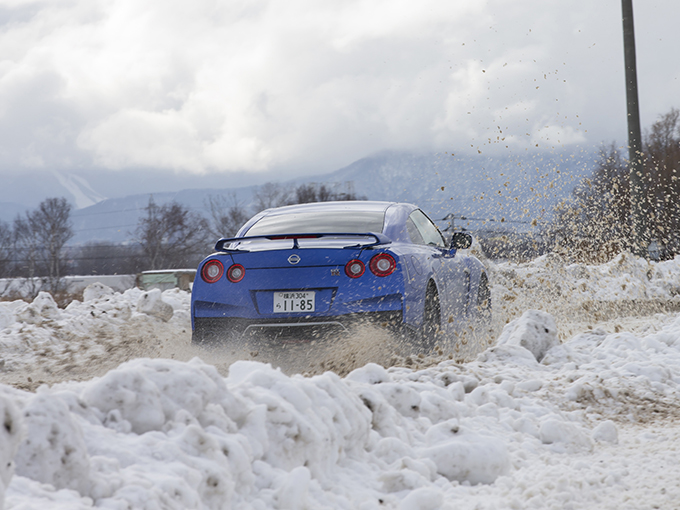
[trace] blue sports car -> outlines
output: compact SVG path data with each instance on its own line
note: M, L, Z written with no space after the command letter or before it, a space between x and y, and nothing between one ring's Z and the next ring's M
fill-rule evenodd
M202 344L223 343L260 335L279 341L310 339L321 332L337 330L344 331L359 323L367 322L390 327L401 333L431 344L438 331L446 333L458 331L472 321L488 319L491 309L489 285L484 266L479 260L463 251L473 242L468 233L456 232L448 242L434 223L418 208L412 204L369 201L348 201L303 204L270 209L260 212L241 227L236 237L219 239L215 251L200 263L192 291L192 342Z

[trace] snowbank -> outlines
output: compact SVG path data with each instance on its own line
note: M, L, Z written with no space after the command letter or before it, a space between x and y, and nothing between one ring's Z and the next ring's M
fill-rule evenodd
M66 291L75 294L82 291L89 286L95 283L106 286L117 292L124 292L129 289L135 287L137 275L134 274L130 275L98 275L76 276L65 276L63 279ZM38 290L42 287L40 279L31 280L20 278L10 278L12 279L0 278L0 297L12 295L18 295L24 297L31 295L33 287Z
M662 412L675 413L680 377L680 316L653 335L641 338L628 334L590 333L548 348L541 362L518 340L515 353L490 348L477 361L463 366L450 361L419 371L368 364L343 379L330 372L312 377L288 376L268 365L244 360L233 364L226 378L201 360L137 359L124 364L100 378L41 387L35 394L4 387L5 413L12 425L5 430L2 465L15 461L17 473L1 477L8 482L5 507L48 508L377 508L471 508L481 500L486 508L503 508L514 498L539 507L582 507L599 498L617 498L638 476L618 461L619 425L643 411L653 400ZM511 339L517 332L551 328L555 321L547 314L528 313L506 328L504 336ZM562 465L559 481L554 480L554 465ZM20 443L16 440L19 421L24 434ZM598 457L607 459L607 465L587 461Z
M507 323L495 344L470 363L443 362L422 370L367 364L343 378L330 372L311 377L289 376L267 364L241 360L231 365L226 376L203 360L131 359L96 378L43 385L34 393L0 385L0 414L5 418L0 433L0 477L5 493L5 508L276 509L305 508L392 509L515 508L664 508L680 499L680 468L676 458L680 429L676 424L680 378L680 315L656 315L643 332L609 331L596 327L559 342L559 323L554 315L528 307ZM46 294L29 303L0 303L0 337L5 355L5 374L46 357L77 364L109 355L97 338L113 343L147 327L151 336L167 331L186 334L189 295L180 291L146 294L134 289L121 294L95 286L86 292L87 300L59 310ZM621 290L625 259L600 267L564 268L564 281L554 277L547 288L582 299L644 296L674 300L680 275L679 261L646 265L631 261L631 293ZM530 266L495 266L500 282L522 282L521 286L495 284L495 302L537 283L550 261L543 259ZM144 308L148 303L161 301L174 311L168 321ZM583 288L568 272L578 272L587 285Z
M654 262L638 258L623 252L609 262L601 265L565 264L557 255L549 254L526 264L489 264L494 313L502 316L504 320L512 320L520 316L528 309L537 309L551 314L555 319L560 340L567 340L590 324L625 317L632 317L662 312L680 312L680 256L668 261Z
M26 382L26 376L36 381L55 382L72 377L74 367L102 367L114 368L122 362L140 355L154 354L153 348L169 338L190 335L190 297L188 293L176 289L164 291L154 290L144 292L137 288L130 289L121 294L100 283L93 283L84 290L84 301L73 301L64 309L59 309L50 294L41 291L30 304L23 301L0 302L0 379L18 386L35 387L35 382Z

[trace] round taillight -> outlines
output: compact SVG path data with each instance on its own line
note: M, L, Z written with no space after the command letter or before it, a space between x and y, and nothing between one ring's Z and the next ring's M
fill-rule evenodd
M389 254L385 253L381 253L374 256L371 260L369 265L371 272L377 276L382 277L388 276L394 272L396 268L396 262L394 258Z
M345 267L345 274L351 278L358 278L364 274L365 270L365 265L361 261L357 259L353 259L348 262Z
M240 264L234 264L227 270L227 277L230 282L234 283L238 283L244 278L245 274L245 268Z
M216 260L210 260L202 267L201 275L204 281L208 283L214 283L218 281L221 277L224 271L223 265L220 261Z

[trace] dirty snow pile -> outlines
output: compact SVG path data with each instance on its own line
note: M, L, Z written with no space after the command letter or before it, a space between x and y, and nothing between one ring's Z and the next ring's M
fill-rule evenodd
M551 253L524 264L504 263L492 266L496 274L495 284L504 288L508 294L516 293L521 287L531 288L540 288L554 298L562 298L573 301L594 301L647 300L656 299L680 301L680 255L671 261L651 262L625 252L616 256L609 262L599 265L590 265L579 263L565 264L559 256Z
M35 394L2 386L0 407L5 423L0 432L5 508L267 509L314 508L378 509L499 508L646 508L678 501L680 472L677 454L680 427L636 430L636 416L649 416L652 405L658 419L676 420L680 377L680 318L671 319L659 332L642 338L626 333L591 332L559 344L551 315L531 310L505 327L498 344L464 367L448 361L422 371L366 365L343 379L330 372L309 378L286 375L268 365L249 361L234 362L226 378L200 359L185 362L163 359L133 360L97 379L41 387Z
M668 508L680 501L680 424L680 314L656 314L643 332L611 331L595 326L561 342L558 320L549 313L529 307L503 327L494 345L466 364L445 361L421 370L367 364L342 378L331 372L311 377L289 376L272 366L252 361L235 361L225 375L199 358L186 362L169 359L132 359L94 379L43 385L34 392L0 385L0 490L5 508L75 509L88 508L125 509L369 509L644 508ZM52 308L47 297L41 295L31 304L1 304L4 315L0 338L18 360L28 360L32 340L41 347L59 343L58 331L71 330L78 337L97 334L94 323L107 335L124 332L125 323L186 328L187 299L181 292L145 295L139 290L116 295L102 288L63 310ZM635 281L648 290L680 282L680 260L648 265L664 277L642 271ZM601 276L599 289L613 297L625 276L604 268L585 267L589 279ZM495 267L530 282L529 272L540 273L544 260L531 265Z
M83 301L73 301L64 309L58 308L50 293L42 292L30 303L22 301L0 302L0 381L31 388L39 381L52 382L74 377L74 370L83 371L82 367L102 367L114 368L124 361L140 356L155 354L159 345L171 338L181 337L188 338L190 334L190 294L176 289L161 291L157 289L144 292L137 288L130 289L121 294L100 283L94 283L85 288Z
M606 264L590 265L579 263L566 263L559 255L549 254L525 264L502 263L496 264L488 262L493 288L494 314L503 316L507 320L519 316L528 308L538 308L552 314L557 322L561 340L566 340L577 334L584 324L625 316L649 315L655 312L680 311L680 256L668 261L652 262L622 252Z

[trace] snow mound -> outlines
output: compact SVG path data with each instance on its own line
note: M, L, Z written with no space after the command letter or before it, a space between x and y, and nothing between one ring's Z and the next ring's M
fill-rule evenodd
M6 329L15 322L16 318L15 314L10 306L6 303L0 302L0 330Z
M557 336L557 329L554 318L548 313L537 310L527 310L520 318L516 319L505 326L497 342L499 346L506 345L522 347L530 351L536 360L540 362L548 351L553 347L559 345L559 340Z
M449 438L440 438L430 447L420 451L420 455L431 460L435 463L438 473L451 481L466 482L473 484L486 484L493 483L497 477L508 472L510 461L505 441L500 438L479 435L469 431L461 431L456 420L452 426L448 423L441 424L434 427L448 431ZM433 434L429 434L430 439Z
M45 394L38 394L31 399L23 410L23 421L26 432L15 458L17 474L53 486L57 489L68 488L87 494L89 489L89 457L81 429L65 402Z
M28 324L41 325L45 319L57 319L61 317L61 312L50 294L46 292L40 292L34 299L32 303L28 304L17 309L16 314L17 320Z
M465 365L448 360L420 370L367 364L343 378L331 372L311 377L289 376L272 366L250 361L235 362L224 372L197 358L186 362L139 357L139 346L182 336L189 343L189 293L175 290L149 293L134 288L121 294L96 285L62 311L44 294L31 302L0 303L0 343L3 349L2 377L26 377L26 369L41 366L46 374L58 374L58 384L35 386L36 394L0 385L0 415L5 417L0 433L0 474L7 508L135 508L276 509L295 508L426 509L534 507L538 508L645 507L667 507L680 498L680 489L670 481L680 478L675 446L679 442L680 316L657 314L635 331L598 325L558 341L557 333L566 331L555 313L523 309L505 326L496 345ZM624 255L604 266L559 266L550 257L524 265L497 265L494 302L521 305L517 291L536 291L534 305L574 301L580 311L599 291L598 299L627 299L641 295L676 300L680 271L680 259L653 265ZM96 366L100 377L70 381L73 367ZM160 320L153 310L159 305L168 320Z
M21 421L17 408L21 408L26 435L20 443L15 426L4 438L3 453L17 447L17 472L7 487L7 505L47 508L243 508L454 508L453 502L484 500L492 507L503 507L509 499L530 500L544 508L568 502L582 508L595 498L615 498L633 479L619 466L614 449L605 464L570 460L602 455L602 448L617 448L621 438L616 422L602 415L619 413L623 402L610 399L617 390L629 396L628 406L646 407L651 400L677 399L680 373L680 321L673 321L660 331L642 338L627 334L592 333L549 348L541 364L529 348L544 352L551 343L549 334L521 333L515 324L504 347L520 350L530 357L496 358L462 365L449 361L420 371L366 365L343 379L330 372L312 377L290 376L265 364L245 360L232 364L227 378L202 360L134 359L97 379L41 387L36 395L6 388L6 409L14 425ZM560 492L546 491L561 462L563 483ZM550 324L547 317L528 313L525 326Z
M227 378L198 358L185 362L163 359L135 359L95 380L41 387L36 395L19 391L9 400L22 409L27 432L16 455L17 471L8 488L8 505L23 503L48 508L46 501L58 501L63 507L154 508L446 508L450 502L485 493L490 505L502 506L511 494L545 507L559 500L537 490L549 474L534 471L534 466L557 462L555 455L581 457L595 455L602 444L615 448L620 440L617 425L599 414L618 409L621 403L608 401L605 392L626 385L625 391L650 398L649 391L676 396L680 379L680 346L669 339L680 336L680 325L643 339L612 335L576 338L547 352L554 363L538 363L530 350L515 344L533 359L532 365L518 357L459 365L450 361L419 371L366 365L343 379L330 372L313 377L291 376L262 363L242 360L231 365ZM592 472L599 464L580 464L563 476L579 479L558 493L579 508L616 482ZM569 395L574 384L589 388L588 409L600 406L588 416ZM580 357L578 370L570 359L552 354L560 348Z
M59 309L49 293L39 293L30 304L23 301L0 302L0 345L2 352L0 363L0 375L6 381L27 381L27 376L33 379L32 388L38 388L38 381L57 381L74 377L74 373L100 375L130 358L132 353L154 355L154 345L169 339L187 338L190 331L190 294L175 289L152 293L150 298L142 299L143 292L139 289L130 289L121 294L104 285L92 284L85 289L83 302L74 299L65 309ZM151 315L137 310L137 304L141 299L143 305L150 305ZM159 320L153 313L158 313L167 320Z
M82 395L82 401L104 413L104 424L117 430L139 434L155 430L162 430L165 425L183 411L188 415L194 416L203 425L214 424L227 428L234 426L232 420L223 409L234 411L233 398L214 368L194 361L185 365L167 360L152 360L139 359L125 364L89 385Z
M5 497L5 492L13 476L15 464L14 458L20 443L23 430L21 416L17 406L14 400L10 395L4 394L0 394L0 417L2 420L2 425L0 428L0 510L3 508Z
M160 289L152 289L152 290L142 293L137 302L137 310L148 315L155 317L167 322L173 315L174 311L171 305L163 301L162 294Z
M497 345L479 355L479 361L488 361L494 359L520 359L527 363L541 362L549 350L561 344L557 335L557 329L554 318L550 314L537 310L528 310L519 318L512 321L504 327L502 332L496 343Z
M576 452L582 449L592 450L592 442L588 436L582 431L578 425L552 417L543 421L540 426L539 433L540 439L544 444L553 445L555 451L562 452L569 451Z
M606 420L595 427L592 432L592 439L601 442L618 443L618 430L615 424L612 420Z
M96 282L89 285L84 289L83 294L83 300L86 301L100 300L100 299L112 296L116 293L111 288L99 282Z

